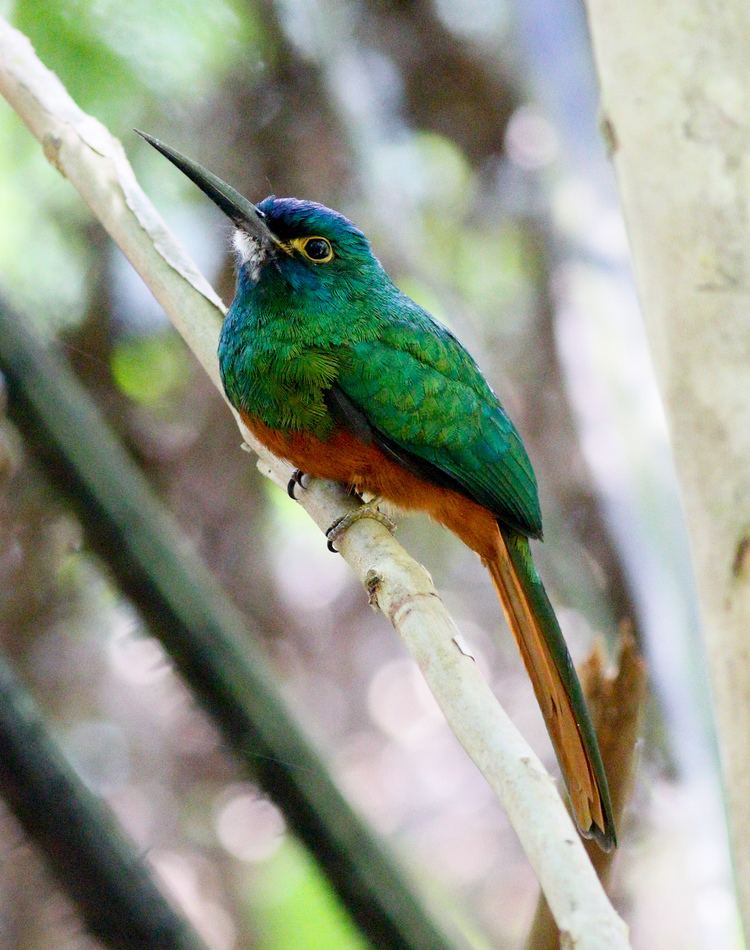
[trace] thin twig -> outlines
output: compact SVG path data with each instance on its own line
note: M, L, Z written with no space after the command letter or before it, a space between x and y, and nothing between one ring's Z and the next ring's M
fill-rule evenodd
M610 949L628 946L625 925L612 909L549 775L502 710L473 661L456 646L457 631L423 567L409 557L381 524L364 518L349 529L340 544L341 551L404 640L435 695L453 731L500 798L546 894L556 920L571 946ZM221 310L212 291L172 240L150 202L139 189L121 147L98 121L86 115L73 103L58 80L37 60L27 39L4 23L0 28L0 90L44 146L45 154L78 190L136 268L217 385L216 346ZM303 506L321 527L327 527L348 508L338 486L316 481L303 495ZM277 482L285 483L290 469L246 437Z

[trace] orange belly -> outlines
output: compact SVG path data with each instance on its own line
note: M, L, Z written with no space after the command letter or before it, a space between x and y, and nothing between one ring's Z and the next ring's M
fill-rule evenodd
M364 444L344 429L336 429L328 440L324 441L302 431L284 431L271 428L241 413L244 422L257 439L271 451L311 476L333 480L383 498L406 510L423 511L455 533L466 544L485 559L494 557L498 530L496 518L489 510L455 491L437 486L407 470L373 444Z

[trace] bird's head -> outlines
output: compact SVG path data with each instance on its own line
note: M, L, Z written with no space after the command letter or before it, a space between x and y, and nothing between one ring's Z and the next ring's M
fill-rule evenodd
M364 287L376 276L382 276L382 270L365 235L341 214L318 203L292 198L268 196L255 207L269 233L267 238L259 240L252 229L247 229L240 223L234 233L233 244L237 255L240 279L272 286L280 280L297 292L309 292L326 297L341 293L344 286L353 290Z
M363 293L376 281L382 281L385 275L364 234L341 214L315 202L271 196L255 205L226 183L198 164L151 136L140 132L145 139L183 172L228 216L235 226L233 244L237 255L239 289L266 286L272 292L279 289L280 283L300 294L308 293L319 298L339 299L345 287L349 294Z

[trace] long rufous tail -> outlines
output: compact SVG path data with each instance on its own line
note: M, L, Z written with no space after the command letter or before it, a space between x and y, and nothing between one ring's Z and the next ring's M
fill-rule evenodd
M498 528L496 557L486 563L530 678L568 789L577 825L584 836L594 838L606 852L617 844L608 786L596 738L579 682L556 617L532 560L528 539L515 531Z

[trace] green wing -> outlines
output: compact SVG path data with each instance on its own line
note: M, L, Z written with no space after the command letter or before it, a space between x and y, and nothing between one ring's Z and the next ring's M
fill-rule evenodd
M431 468L447 477L459 490L496 514L499 520L531 536L541 536L541 521L535 476L520 437L471 357L450 332L412 304L412 310L380 331L377 339L350 344L338 353L340 359L337 386L380 435L416 462L416 466L428 479Z

